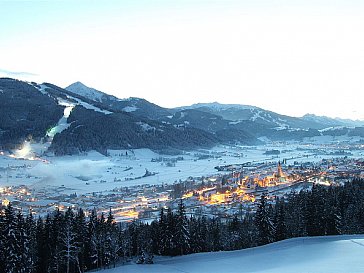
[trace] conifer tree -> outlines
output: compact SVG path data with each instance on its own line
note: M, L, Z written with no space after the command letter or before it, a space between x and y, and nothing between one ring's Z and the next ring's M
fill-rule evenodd
M89 240L86 240L85 247L85 253L86 259L85 263L87 269L93 269L98 268L99 255L98 248L98 244L96 231L97 223L98 225L97 214L96 209L93 209L89 217L87 224L86 237Z
M49 269L48 270L53 272L60 273L62 270L62 247L63 249L62 240L62 231L64 227L64 214L57 208L54 212L51 218L51 228L48 235L50 236L48 240L50 252L50 260L49 265L48 263Z
M277 241L283 240L287 238L287 230L285 221L284 204L285 203L277 201L276 206L276 210L274 223L275 229L274 240Z
M0 246L4 246L5 244L6 237L5 236L5 222L3 210L0 204ZM0 247L0 273L5 273L5 251L4 247Z
M73 211L69 207L65 214L64 220L63 227L60 233L61 249L61 253L66 269L66 273L72 272L77 266L80 272L78 256L79 249L76 238L76 234L74 229L75 217Z
M76 242L78 250L78 258L77 256L78 266L80 272L84 272L84 269L87 268L86 265L86 245L87 239L90 237L87 237L87 226L86 221L85 214L82 208L78 209L78 210L74 220L74 224L73 225L76 238Z
M190 235L186 216L185 207L181 198L180 200L176 217L176 231L175 235L176 249L176 254L179 255L183 255L189 253L190 249Z
M10 204L5 208L4 213L3 229L4 239L3 250L6 255L4 263L4 268L6 273L17 273L19 269L18 266L21 262L21 259L19 253L19 240L17 230L17 222L15 212L10 202Z
M27 246L29 253L26 263L31 270L31 272L35 272L36 268L36 264L38 255L37 250L36 229L36 223L33 216L32 212L30 211L25 221L25 229L27 236Z
M267 195L263 194L260 201L255 217L255 222L258 232L258 245L262 245L274 242L274 226L269 214L269 206L267 203Z

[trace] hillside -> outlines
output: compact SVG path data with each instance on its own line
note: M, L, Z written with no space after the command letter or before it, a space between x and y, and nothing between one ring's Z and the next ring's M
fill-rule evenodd
M226 105L217 103L197 104L191 106L172 109L166 109L141 98L120 99L116 97L86 86L79 82L75 83L64 89L50 83L37 84L25 82L3 77L0 81L0 146L4 149L12 149L27 139L33 138L38 142L42 140L52 142L50 149L58 155L71 154L96 150L105 154L108 149L145 148L161 151L187 150L212 147L219 144L257 145L262 143L259 138L275 141L288 140L302 140L307 137L326 136L357 136L364 137L364 127L353 127L347 126L348 122L310 115L300 118L285 116L253 106L241 105Z
M281 128L312 129L322 129L328 127L326 124L318 122L315 120L308 120L301 118L292 117L283 115L266 110L253 106L246 105L228 104L222 104L215 102L213 103L203 103L195 104L191 106L182 107L188 109L194 109L206 112L220 116L227 120L236 121L241 121L243 120L252 121L256 123L264 125L270 128ZM340 121L335 125L343 125Z
M10 149L19 144L28 138L32 138L39 140L46 135L47 130L56 124L63 114L63 107L58 104L56 99L40 92L39 90L30 84L17 80L6 78L0 78L0 148L6 149Z
M306 273L310 272L319 273L360 273L364 272L364 263L363 259L364 251L364 235L358 235L356 236L337 236L302 238L291 239L256 248L227 252L203 253L170 258L156 258L154 265L136 265L136 264L121 266L118 268L101 271L107 273L178 273L182 272L189 273L212 273L216 272L233 273L255 272L256 273Z
M163 108L144 99L132 97L133 98L120 99L113 96L100 91L89 87L80 82L76 82L65 88L68 91L74 94L74 95L81 96L95 102L100 103L112 111L119 111L130 112L137 116L153 119L158 119L169 115L172 113L167 109Z
M69 118L70 127L54 137L52 144L50 148L56 155L73 154L86 151L96 150L106 155L107 149L127 149L148 148L156 150L178 149L182 150L203 147L211 147L218 143L217 139L212 135L204 131L192 128L176 128L172 126L134 116L127 113L115 113L107 114L87 109L81 106L76 106Z

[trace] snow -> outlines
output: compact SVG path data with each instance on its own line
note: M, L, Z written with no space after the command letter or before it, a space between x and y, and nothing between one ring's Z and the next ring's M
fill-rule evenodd
M104 95L103 93L93 88L90 88L86 86L80 82L75 82L65 89L75 94L77 94L95 101L101 102Z
M208 273L213 272L236 273L252 272L257 273L293 273L291 272L304 273L312 272L319 273L360 273L364 272L364 235L355 235L351 236L335 236L304 238L296 238L283 241L264 246L249 249L227 252L203 253L189 255L170 258L166 257L157 257L154 264L150 265L141 265L133 264L121 266L117 268L101 271L105 273L158 273L178 273L182 272L189 273Z
M340 136L333 136L328 135L324 136L318 136L306 138L303 139L304 142L308 142L312 143L316 145L323 145L333 143L351 143L363 141L363 138L362 138L358 136L354 136L350 137L346 135Z
M7 186L24 185L34 189L56 189L68 194L76 192L80 194L105 191L109 191L117 187L152 184L173 183L179 180L185 180L189 177L198 177L212 175L219 173L214 167L232 164L240 164L248 162L269 162L287 159L288 163L318 162L324 158L332 158L332 155L315 154L314 150L321 147L321 141L316 144L300 144L292 142L272 143L267 139L267 145L246 147L242 146L218 146L209 150L200 150L181 153L183 160L178 160L173 167L168 166L162 162L151 161L160 157L169 159L178 158L175 156L161 155L148 149L108 150L108 157L95 152L89 152L81 155L56 157L41 155L50 144L30 144L30 149L26 145L27 158L34 153L45 160L30 160L11 158L5 155L0 156L0 175L5 176L4 170L9 166L15 166L8 171L10 176ZM274 149L281 150L280 156L269 156L264 154L265 151ZM353 158L364 158L362 150L352 150ZM142 177L147 170L156 174L152 176ZM5 181L0 179L0 186L4 186ZM210 157L201 159L201 155L207 155ZM83 178L87 177L87 181Z
M45 91L47 87L48 89L49 87L43 84L41 84L39 88L37 88L42 94L47 95L49 94Z
M122 110L126 112L133 112L137 110L138 108L134 106L127 106L126 108L125 106Z
M83 106L84 108L98 112L106 114L112 114L112 112L105 110L103 110L95 106L85 102L77 98L75 98L71 96L67 96L67 97L77 101L78 104Z
M141 128L145 131L155 130L156 128L149 125L149 124L142 122L136 122L136 124L141 126Z
M71 113L71 112L75 106L75 104L66 100L62 99L63 98L58 98L58 104L65 107L64 111L64 115L61 117L56 126L51 129L46 135L52 138L56 135L55 134L59 133L68 128L70 125L67 120Z
M246 110L249 109L258 109L257 107L248 105L234 104L221 104L217 102L214 102L210 103L200 103L194 104L191 106L185 107L181 107L186 109L193 108L191 109L202 107L208 107L215 110L220 111L226 110L230 108L234 108Z
M342 126L336 126L334 127L330 127L319 130L319 132L325 132L330 131L343 129L348 127Z
M74 100L72 101L77 101L77 104L82 106L87 109L92 110L106 114L112 114L112 112L105 110L103 110L95 106L85 102L80 99L76 98L72 96L67 95L67 98ZM60 105L68 107L69 106L73 105L73 107L76 106L72 102L58 98L58 102ZM48 88L50 88L47 85L41 84L39 88L37 88L41 93L49 96L49 95L46 90ZM74 93L78 93L70 90L68 90ZM70 110L66 110L70 112L72 109ZM62 128L63 131L66 128ZM97 92L100 92L96 90L94 90Z

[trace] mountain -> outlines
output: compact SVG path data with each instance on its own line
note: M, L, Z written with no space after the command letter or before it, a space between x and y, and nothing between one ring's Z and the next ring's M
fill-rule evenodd
M228 143L233 144L238 143L246 145L257 145L261 143L253 133L249 133L247 126L243 123L235 123L225 119L221 116L206 112L194 109L187 109L178 111L171 115L161 119L164 123L171 124L179 128L197 128L208 132L213 134L223 143Z
M152 119L157 119L172 114L169 110L161 107L146 100L141 98L137 98L133 97L125 99L120 99L97 90L93 88L88 87L80 82L76 82L65 88L67 91L71 92L75 95L81 96L95 102L100 103L112 111L118 111L130 112L137 116L144 117Z
M75 94L82 96L91 100L101 102L106 98L109 96L104 93L93 88L88 87L82 83L80 82L76 82L67 87L65 89Z
M57 155L72 154L94 150L106 153L107 149L140 148L149 148L165 152L178 150L195 149L203 147L208 148L220 143L215 135L196 128L177 128L173 125L139 116L132 113L113 109L110 104L104 103L117 99L106 94L98 97L83 93L76 94L49 83L38 84L3 78L0 82L0 143L1 149L12 149L19 145L26 139L32 138L37 141L48 139L51 143L49 150ZM62 130L56 129L58 123L62 125ZM59 132L54 135L48 133L51 131Z
M346 124L346 126L360 127L364 126L364 121L362 120L355 120L345 119L335 118L335 120L336 120L345 124Z
M217 137L202 130L191 128L175 128L174 126L142 118L126 113L113 113L107 114L82 107L77 105L72 112L68 120L71 124L69 128L55 135L50 150L57 155L72 154L92 150L96 150L106 155L107 149L127 149L148 148L160 151L186 150L204 147L212 147L218 143Z
M303 120L314 122L322 124L327 127L326 128L330 127L345 126L349 126L351 122L347 121L348 122L337 120L339 119L335 119L324 116L319 116L312 114L307 114L302 117Z
M363 263L362 259L364 242L364 235L353 235L351 236L303 237L286 240L263 246L243 250L195 254L173 257L157 257L152 265L127 264L119 267L101 271L104 273L119 273L123 272L138 273L156 272L163 273L175 273L179 272L200 273L222 272L239 273L255 272L256 273L289 273L296 272L301 273L305 272L326 273L356 273L363 272Z
M337 136L357 136L364 137L364 127L357 127L341 126L345 121L338 121L323 117L307 115L302 118L291 117L282 115L253 106L239 105L225 105L217 103L197 104L190 106L171 109L166 109L141 98L120 99L84 85L79 82L72 84L67 90L50 83L41 84L24 82L3 77L0 81L0 143L1 149L10 149L20 144L26 139L33 138L38 141L42 139L51 142L50 148L56 155L71 154L95 150L106 153L107 149L142 148L168 151L196 149L203 147L207 148L221 143L252 145L260 144L259 138L274 140L301 140L307 137L312 137L324 135Z
M185 109L187 110L178 111L171 115L162 118L163 122L170 123L178 127L192 127L199 128L206 131L211 132L215 132L219 130L226 129L229 125L229 121L224 119L221 116L206 112L194 109Z
M289 128L294 129L323 129L327 127L326 125L321 123L314 120L310 120L282 115L266 110L253 106L246 105L230 104L220 104L216 102L212 103L200 103L185 107L182 107L182 109L193 109L214 114L222 117L227 120L234 121L250 121L267 126L268 128L287 129Z
M44 94L31 84L24 82L8 78L0 78L0 149L12 149L27 139L32 138L39 141L51 127L55 125L63 114L63 107L59 105L57 101L54 97Z
M72 154L92 150L96 150L102 153L106 153L107 149L123 149L148 148L166 152L176 150L196 149L202 147L211 147L219 143L217 137L205 131L195 128L176 128L175 126L145 117L146 113L160 107L157 107L143 99L134 99L120 100L104 93L96 99L94 94L100 94L100 91L81 92L76 94L68 90L63 89L53 84L45 83L42 86L44 92L53 97L76 105L70 114L67 121L70 124L67 129L55 135L50 150L57 155ZM140 106L139 111L122 111L126 107L124 103L128 103L130 108L131 103ZM88 94L86 98L82 96Z

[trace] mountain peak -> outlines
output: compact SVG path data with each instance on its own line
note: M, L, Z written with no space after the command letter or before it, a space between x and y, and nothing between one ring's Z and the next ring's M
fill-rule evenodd
M65 88L66 90L78 95L80 95L89 99L100 102L102 101L102 98L105 94L102 92L93 88L91 88L79 81L78 81L74 83Z
M67 87L66 88L66 89L70 87L85 87L90 88L81 82L79 81L78 81L73 83Z

